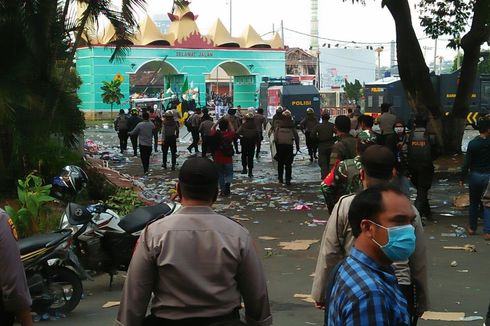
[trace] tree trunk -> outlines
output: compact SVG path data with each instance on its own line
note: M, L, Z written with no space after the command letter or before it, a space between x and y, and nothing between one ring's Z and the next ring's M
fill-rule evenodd
M453 106L452 115L448 118L449 122L446 137L448 141L446 145L446 151L453 153L459 153L461 150L461 145L466 123L466 117L469 111L470 100L472 95L477 73L477 68L479 61L481 45L490 38L490 0L477 0L474 5L474 14L470 30L463 37L461 41L461 46L464 51L464 56L460 72L458 88Z
M384 2L391 14L395 22L396 27L397 49L397 56L399 72L402 84L407 94L407 100L410 106L415 113L427 115L429 123L436 135L439 144L442 144L442 131L441 112L438 98L434 90L429 73L429 69L426 64L417 37L413 28L408 0L386 0Z

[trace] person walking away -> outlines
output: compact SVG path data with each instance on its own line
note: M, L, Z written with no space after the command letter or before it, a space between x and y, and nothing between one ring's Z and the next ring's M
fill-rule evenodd
M321 183L321 188L329 213L331 214L334 206L342 196L353 193L356 193L362 190L362 183L360 178L361 162L361 156L369 146L376 144L376 137L367 131L361 131L356 139L356 151L357 155L353 158L344 160L333 166L331 170Z
M325 295L328 285L328 280L338 263L342 261L351 251L354 243L353 228L349 225L348 214L352 201L357 194L350 194L340 198L331 213L324 231L318 256L311 294L317 308L325 309L326 300ZM413 224L415 228L416 238L416 249L407 261L394 262L393 267L400 286L409 304L412 321L412 325L416 325L417 317L429 308L429 301L427 271L427 259L425 238L421 219L416 208L412 206L416 216ZM393 176L393 170L395 163L395 158L393 154L388 148L378 145L370 145L361 156L361 165L360 178L362 182L363 189L378 185L391 183Z
M284 169L285 171L285 182L287 186L291 185L292 171L292 164L294 159L293 144L296 144L296 152L299 152L299 137L292 118L290 110L285 110L282 114L283 118L277 121L277 127L275 131L274 138L276 143L278 167L278 179L280 183L284 183Z
M117 132L119 140L120 140L120 152L123 153L127 150L128 132L128 118L125 113L124 109L120 109L118 117L115 119L114 124L115 131Z
M389 148L394 154L396 159L396 163L395 167L397 172L397 183L406 196L409 197L410 193L409 191L410 185L408 169L408 136L406 132L406 128L402 120L397 120L394 126L394 133L387 136L385 146Z
M196 110L193 114L189 119L188 125L188 129L191 133L192 137L192 142L187 148L190 154L191 152L192 154L192 150L194 147L195 153L199 153L198 145L199 143L199 126L201 118L201 111L200 109L196 109Z
M278 106L275 113L272 118L271 124L271 128L269 132L271 134L274 132L277 127L277 125L278 121L282 120L283 117L282 114L284 110L281 106Z
M465 179L469 172L469 194L470 198L469 215L469 224L467 228L468 235L476 235L478 219L482 197L489 183L490 175L490 116L488 115L483 119L479 120L477 126L480 134L468 143L464 164L462 168L460 186L463 187ZM487 204L483 206L484 228L484 239L490 242L490 209Z
M230 218L216 213L212 208L218 196L218 169L209 159L197 157L186 160L180 170L176 188L182 207L178 212L149 224L143 231L137 243L124 286L117 316L116 325L127 326L187 325L218 326L234 326L245 325L240 320L239 310L243 301L245 312L246 324L269 326L272 322L266 280L261 261L248 230ZM148 309L150 314L144 317Z
M143 121L138 124L129 134L132 136L138 136L140 155L141 161L143 166L144 174L147 175L149 171L149 161L152 151L152 144L154 124L149 121L149 112L143 112Z
M415 206L423 218L431 219L431 212L428 197L428 193L432 184L434 173L434 168L433 161L435 158L436 148L435 137L428 132L427 127L427 121L425 117L421 115L417 115L414 122L414 128L410 133L408 137L407 153L408 157L408 168L412 183L417 190L417 194L415 202Z
M229 118L225 116L212 126L210 135L214 138L213 142L216 146L213 150L213 159L218 168L220 195L223 196L229 196L231 193L231 185L233 178L233 141L235 137L235 130ZM216 130L218 126L220 130Z
M388 135L392 134L393 132L393 127L397 119L396 115L390 113L390 109L392 105L388 103L382 103L380 107L381 112L381 116L378 117L377 120L378 123L381 131L380 142L381 145L385 145L385 141Z
M236 113L237 110L234 108L230 108L228 111L227 115L226 115L229 120L232 124L235 131L237 131L240 126L242 122L241 119ZM234 149L235 149L235 153L240 154L240 152L238 146L238 138L236 135L235 138L233 141Z
M321 179L323 180L330 170L329 162L332 149L335 142L335 131L334 124L329 121L330 117L328 110L324 109L321 112L321 117L322 121L312 129L312 138L316 139L318 143L318 164L320 168L321 172Z
M154 124L155 128L153 130L153 144L154 148L153 148L155 152L158 152L158 137L160 130L161 132L162 124L162 120L161 118L155 110L154 108L150 108L149 111L150 121Z
M18 323L19 321L21 326L32 326L33 324L30 309L32 302L25 274L24 267L22 263L17 242L17 234L13 222L6 213L0 208L0 325L5 326L12 326L16 318Z
M313 130L319 123L318 118L316 117L312 108L307 108L305 117L300 123L300 129L304 134L307 148L311 163L315 159L317 159L317 152L318 144L315 137L312 134Z
M248 174L249 178L253 178L254 157L256 145L260 142L260 136L259 132L256 127L254 120L254 113L248 112L245 116L245 121L238 129L236 134L240 137L240 141L242 148L241 154L242 166L243 168L241 174Z
M400 288L396 277L390 266L395 261L407 260L412 254L416 247L416 236L412 222L416 216L408 198L395 186L383 184L369 187L354 198L350 206L348 214L348 221L354 237L354 248L333 274L332 288L327 290L325 299L329 304L325 314L325 325L333 326L348 325L411 325L407 302Z
M329 166L334 166L339 162L343 160L354 158L356 155L356 139L349 133L350 129L350 120L347 116L341 115L336 117L335 122L335 130L337 141L333 146L329 161Z
M134 129L139 123L143 121L139 116L138 113L138 109L134 108L132 109L131 110L131 114L129 118L128 119L128 132L132 146L133 150L133 155L134 157L138 156L138 135L130 135L130 132L134 130Z
M261 144L263 139L263 132L265 131L267 123L267 119L264 115L264 109L259 107L257 110L256 114L254 116L254 122L258 131L259 131L259 140L257 144L256 155L256 159L259 159L260 155L261 148Z
M202 157L206 157L207 153L211 153L210 142L210 137L211 129L213 125L213 120L211 116L209 115L208 110L207 108L206 108L202 110L203 114L200 125L199 126L199 132L201 136L202 142L201 150L202 154Z
M174 119L172 111L167 111L164 115L164 119L162 125L162 161L162 167L167 170L167 159L168 151L170 148L171 156L171 170L174 171L176 166L177 149L177 145L176 143L179 136L179 124Z

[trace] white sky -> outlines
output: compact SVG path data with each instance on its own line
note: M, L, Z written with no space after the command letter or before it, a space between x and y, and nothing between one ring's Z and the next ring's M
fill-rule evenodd
M232 1L233 17L232 36L239 36L248 24L252 25L260 35L271 32L274 24L276 30L279 30L281 21L283 19L285 28L309 34L310 30L310 0L192 0L190 7L194 13L199 15L197 22L202 33L207 33L216 18L220 18L225 26L229 28L229 3ZM382 42L388 42L395 39L395 25L387 8L381 8L381 0L366 0L366 7L359 4L354 4L349 0L345 3L341 0L319 0L319 36L332 39L361 42L367 42L375 48ZM171 10L173 0L147 0L147 10L151 15L165 14ZM285 30L285 44L291 47L297 46L308 50L310 42L309 36L301 35ZM436 54L443 56L444 60L453 60L456 52L446 49L446 41L439 40ZM419 38L426 37L419 25L418 12L413 8L417 1L411 0L414 27ZM426 46L432 48L426 50L427 63L433 62L434 52L434 40L420 40L422 46ZM382 65L388 65L390 57L389 45L384 45L385 51L381 53ZM320 39L318 44L329 43L333 46L339 42L329 41ZM355 45L351 43L346 45L352 47ZM269 33L265 38L271 37Z

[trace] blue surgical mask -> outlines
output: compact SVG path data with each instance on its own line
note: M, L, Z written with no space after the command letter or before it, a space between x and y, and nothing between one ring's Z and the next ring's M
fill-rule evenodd
M415 228L410 224L401 226L391 227L385 227L376 223L371 221L374 224L379 227L386 229L388 234L388 242L384 245L380 245L374 238L372 239L380 248L389 259L394 262L405 261L411 256L415 249L415 243L416 239L415 232Z

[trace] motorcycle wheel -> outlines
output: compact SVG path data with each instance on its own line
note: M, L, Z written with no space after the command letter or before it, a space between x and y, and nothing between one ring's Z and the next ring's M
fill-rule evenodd
M81 299L83 292L82 282L76 273L67 268L52 268L48 270L49 275L47 275L48 279L48 290L55 300L48 309L52 313L60 312L59 313L67 314L76 308Z

